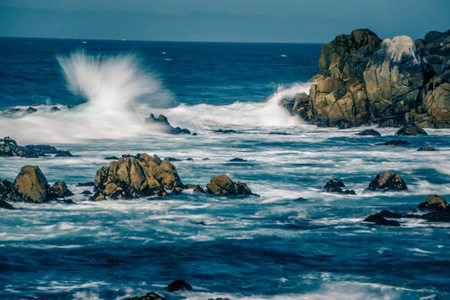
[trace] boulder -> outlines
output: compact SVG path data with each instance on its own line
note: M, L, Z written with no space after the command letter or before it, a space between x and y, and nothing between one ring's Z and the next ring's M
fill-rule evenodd
M395 134L396 135L403 135L407 136L411 135L415 136L416 135L427 135L427 133L423 129L416 125L407 125L398 130Z
M349 194L356 195L355 191L353 190L343 190L342 188L346 186L344 184L340 179L334 178L332 180L328 181L324 187L322 187L326 190L324 191L336 193Z
M385 218L399 218L403 217L399 214L393 213L389 211L385 210L384 210L379 213L372 215L368 217L363 221L368 222L376 223L374 224L376 225L391 226L398 227L400 226L399 222L394 220L388 220Z
M114 199L126 199L147 196L167 196L166 189L178 193L182 191L183 185L177 173L175 166L166 158L163 162L156 154L152 157L146 154L139 154L136 156L132 156L118 159L118 161L111 162L109 166L105 166L98 170L95 179L95 193L92 197L93 200L103 200L107 197Z
M189 190L193 190L193 193L205 193L204 189L198 185L188 185L190 184L186 185L185 186L184 188Z
M159 126L162 130L170 134L191 134L191 133L188 129L177 127L173 127L169 122L166 116L160 114L158 118L156 118L152 113L148 118L145 118L145 123L147 124L151 124ZM196 135L195 133L192 135Z
M235 158L228 160L231 162L246 162L247 160L242 158L236 157Z
M426 198L425 202L419 204L418 207L419 210L428 210L446 212L450 212L450 208L448 204L445 199L441 196L433 194L434 195L430 195Z
M385 172L383 173L379 173L376 177L369 185L368 190L379 191L389 191L387 190L396 191L407 190L407 188L406 184L402 178L400 176L393 172Z
M0 209L14 209L14 207L6 201L2 199L0 199Z
M191 291L193 290L191 285L183 280L175 280L166 287L166 290L170 292L183 291Z
M222 174L213 178L207 186L207 192L211 194L220 195L253 195L253 194L246 184L238 182L236 183L231 180L227 175Z
M44 175L41 171L38 166L25 165L27 166L22 167L20 172L13 183L13 187L16 194L22 201L40 203L47 201L47 194L48 184L46 179Z
M151 292L143 296L137 297L126 298L125 300L165 300L165 298L155 293Z
M358 133L357 134L357 135L366 136L381 136L381 134L377 131L373 129L369 129L362 131Z
M61 198L69 196L72 196L73 194L67 187L66 183L63 181L58 181L52 186L48 192L48 198Z
M6 138L0 139L0 156L10 156L33 157L45 156L48 154L53 154L57 157L70 157L73 155L69 151L65 151L59 150L52 146L46 145L35 145L19 146L16 141L9 137L4 137Z

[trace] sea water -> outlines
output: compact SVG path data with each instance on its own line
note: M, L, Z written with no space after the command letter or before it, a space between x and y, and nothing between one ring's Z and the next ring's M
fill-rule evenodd
M0 179L13 181L23 165L38 165L50 183L63 179L74 194L71 198L76 204L48 203L44 204L14 203L16 210L0 210L0 299L122 299L154 291L170 299L204 299L224 297L231 299L446 299L450 297L449 279L450 253L449 224L428 222L418 219L401 219L401 227L382 227L363 222L364 218L383 209L410 214L429 194L440 194L450 201L450 130L427 129L428 136L401 137L412 144L402 147L391 147L378 144L395 138L396 128L377 128L382 137L357 136L357 132L369 127L347 129L319 128L287 113L279 103L309 89L308 79L316 74L321 44L244 44L18 39L1 38L0 46L0 137L10 136L20 144L49 144L72 153L74 157L0 158ZM93 181L97 170L110 162L104 157L138 153L171 157L184 184L205 186L214 176L225 173L233 180L246 183L257 196L225 197L193 193L189 190L163 198L93 201L81 193L92 188L77 186L79 182ZM378 172L395 171L405 180L409 190L403 192L372 192L365 189ZM171 125L187 128L198 135L169 135L142 121L151 114L167 116ZM327 194L322 187L333 177L340 178L356 195ZM176 279L183 279L193 286L193 292L169 293L163 288ZM417 152L422 145L434 146L438 152ZM214 131L219 129L236 131L230 135ZM236 156L246 161L231 162ZM37 112L24 112L30 106ZM20 110L11 114L11 108Z

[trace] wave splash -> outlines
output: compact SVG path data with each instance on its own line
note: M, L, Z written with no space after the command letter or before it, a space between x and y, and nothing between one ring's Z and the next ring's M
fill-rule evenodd
M55 111L48 106L37 107L33 113L16 114L13 118L4 113L0 115L0 136L10 136L22 143L72 143L95 139L119 139L160 132L160 128L143 123L143 119L152 112L166 115L173 125L201 132L219 128L236 127L258 128L275 126L282 127L300 125L300 118L291 116L280 104L283 99L293 98L295 94L309 91L310 84L296 84L288 88L282 87L264 102L236 102L230 105L217 106L206 104L193 105L181 104L175 107L162 109L161 107L173 106L174 100L170 92L162 88L160 83L154 75L143 71L137 58L133 55L103 56L92 56L82 52L76 52L66 57L61 56L57 57L69 89L73 94L84 98L86 102L70 108L59 105L62 109Z

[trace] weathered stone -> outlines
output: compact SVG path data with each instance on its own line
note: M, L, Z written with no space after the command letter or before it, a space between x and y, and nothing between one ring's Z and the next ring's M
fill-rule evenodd
M246 184L238 182L238 183L233 182L227 175L223 174L221 175L215 176L207 186L207 192L211 194L220 195L252 195L251 191Z
M325 191L329 192L346 194L350 194L354 195L357 194L353 191L355 190L343 190L342 188L346 186L344 184L340 179L334 178L332 180L328 181L324 187Z
M171 190L175 193L180 193L184 187L177 173L175 166L167 159L161 161L158 156L151 157L146 154L140 154L136 157L130 156L120 158L116 161L111 162L109 167L105 166L98 170L95 180L95 186L96 192L92 198L95 200L103 200L106 196L115 199L124 199L148 196L166 196L165 189Z
M186 185L185 186L184 188L189 190L193 190L193 193L205 193L204 189L198 185L188 185L190 184Z
M438 150L433 147L429 146L424 146L420 147L417 151L436 151Z
M414 135L412 136L419 135L427 135L427 133L423 129L416 125L407 125L398 130L395 134L396 135L403 135L407 136Z
M191 291L193 290L191 285L183 280L175 280L166 287L166 290L170 292L182 291L189 290L187 291Z
M54 154L59 157L66 156L70 157L73 155L69 151L65 151L59 150L52 146L46 145L35 145L19 146L16 141L9 137L4 137L6 138L0 139L0 156L13 156L30 157L34 157L45 156L48 154Z
M66 183L63 181L59 181L55 183L48 192L48 198L59 198L73 195L73 194L67 187Z
M393 172L386 172L382 173L379 173L376 177L369 185L368 190L381 191L385 191L389 190L396 191L407 190L407 186L403 179L400 176Z
M33 166L27 165L23 167L22 166L21 171L14 181L13 187L16 193L21 200L28 202L32 202L41 203L47 201L47 193L48 185L47 181L45 177L41 171L38 166Z
M434 195L429 195L426 199L426 201L418 205L419 210L427 210L442 211L446 211L450 212L450 208L448 204L445 199L441 196L433 194Z

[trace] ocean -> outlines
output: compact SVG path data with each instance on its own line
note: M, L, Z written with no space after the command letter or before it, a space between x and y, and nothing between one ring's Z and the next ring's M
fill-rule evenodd
M17 210L0 209L0 299L124 299L153 291L169 299L350 299L450 299L450 224L430 222L420 219L400 219L400 227L378 226L362 221L368 216L385 209L405 214L416 212L417 207L429 194L438 194L450 201L450 129L425 129L429 135L400 137L410 145L398 147L378 145L396 138L397 128L365 127L345 129L315 127L290 114L279 104L284 99L292 99L296 94L309 91L308 79L317 73L321 44L246 44L30 39L0 38L0 138L11 136L19 145L48 144L72 153L74 157L0 157L0 179L13 181L23 165L38 165L50 183L64 179L73 194L73 205L51 202L42 204L13 203ZM98 169L111 162L104 157L143 153L172 158L183 183L206 186L215 175L226 174L233 180L246 183L257 196L228 197L188 192L162 198L92 201L81 192L92 188L76 185L80 182L93 182ZM396 171L405 181L409 190L401 192L376 192L365 190L379 172ZM198 135L169 135L143 122L151 114L164 114L172 125L188 129ZM335 176L357 195L326 193L322 186ZM163 288L178 278L192 284L193 291L170 293ZM379 130L381 137L355 135L367 128ZM435 147L437 152L416 151L425 144ZM235 131L230 134L219 133L218 129ZM229 161L237 156L245 161Z

